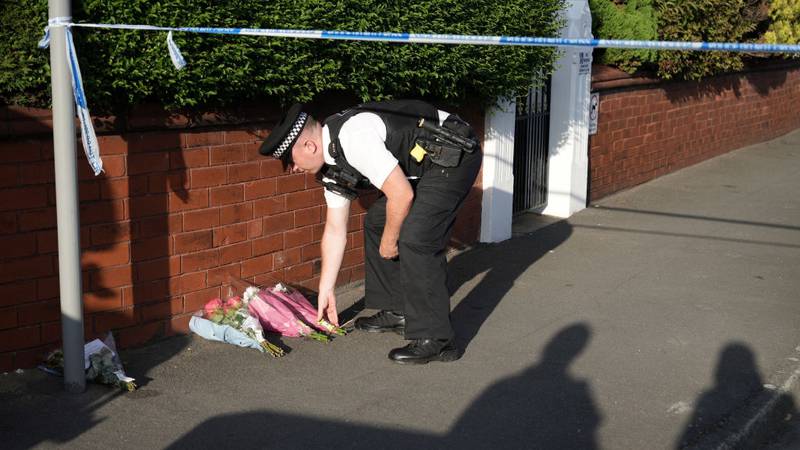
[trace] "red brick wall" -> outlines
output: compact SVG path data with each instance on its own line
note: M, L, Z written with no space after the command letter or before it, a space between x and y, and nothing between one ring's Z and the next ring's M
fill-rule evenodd
M593 90L600 93L598 133L590 138L590 200L597 200L605 196L732 150L774 138L800 127L800 68L795 67L764 69L747 73L724 76L699 82L669 82L638 86L629 86L641 80L627 82L595 82Z
M188 318L211 298L225 294L225 282L228 274L262 283L283 280L316 289L320 267L320 242L325 214L323 191L311 176L284 173L279 162L261 157L256 151L272 120L246 125L188 129L182 117L165 126L163 118L144 114L128 120L126 132L105 134L99 137L105 173L95 178L90 172L78 142L81 238L86 339L113 330L121 347L136 345L156 337L188 332ZM61 338L52 138L49 111L2 107L0 111L0 249L0 371L36 365L46 351L58 346ZM338 281L342 285L362 278L364 273L362 224L368 199L352 204L347 249ZM454 235L455 242L468 243L476 241L480 224L480 184L469 198ZM475 113L474 123L482 123L482 117Z

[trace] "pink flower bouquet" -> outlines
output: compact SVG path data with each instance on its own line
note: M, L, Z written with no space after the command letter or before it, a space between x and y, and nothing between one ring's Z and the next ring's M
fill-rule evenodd
M242 280L231 277L229 281L233 290L237 293L241 292L243 301L248 305L249 310L253 315L257 316L266 330L275 332L288 337L304 337L328 343L330 337L327 333L338 335L344 335L344 331L324 320L318 322L316 309L297 290L292 290L280 284L274 287L262 289L251 285Z
M317 320L317 309L297 290L278 282L274 287L269 288L270 293L284 302L288 307L309 324L314 326L321 331L340 336L347 334L343 329L334 325L325 319Z
M216 323L230 326L233 328L242 332L259 343L264 350L274 357L279 357L284 355L283 349L267 341L264 337L264 331L257 317L251 314L248 308L239 296L229 297L224 303L221 299L213 299L206 303L204 310L206 318Z

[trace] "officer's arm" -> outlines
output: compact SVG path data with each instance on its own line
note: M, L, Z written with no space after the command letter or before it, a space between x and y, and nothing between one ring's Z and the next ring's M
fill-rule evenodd
M321 242L322 265L320 277L320 293L324 290L333 290L342 261L345 247L347 242L347 229L349 213L349 207L343 207L339 208L327 208L326 221Z
M382 185L380 190L387 196L386 215L386 220L380 246L380 253L383 258L392 258L397 256L397 243L402 224L409 212L413 200L414 194L413 190L401 168L397 165L392 171Z
M334 289L347 241L347 229L349 213L349 202L347 207L333 208L327 208L325 227L321 241L322 266L320 276L318 302L318 318L326 318L337 326L338 322Z

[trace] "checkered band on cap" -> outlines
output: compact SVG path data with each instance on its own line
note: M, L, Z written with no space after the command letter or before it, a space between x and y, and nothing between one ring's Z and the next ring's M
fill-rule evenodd
M272 155L274 158L279 159L292 145L297 137L301 132L307 120L308 114L302 111L298 116L296 120L284 139Z

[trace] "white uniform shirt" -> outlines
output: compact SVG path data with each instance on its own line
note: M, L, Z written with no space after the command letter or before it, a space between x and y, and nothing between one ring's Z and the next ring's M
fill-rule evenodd
M383 121L376 113L364 112L355 115L345 121L340 130L338 137L347 162L369 180L376 188L381 189L389 175L398 164L397 160L385 146L386 136L386 127ZM328 208L336 208L349 207L350 200L333 192L325 190L324 194L326 202ZM335 161L328 151L331 140L329 128L324 125L322 133L323 154L325 163L331 165L335 165ZM440 110L438 113L440 126L450 114ZM328 182L333 181L324 177L324 181Z

